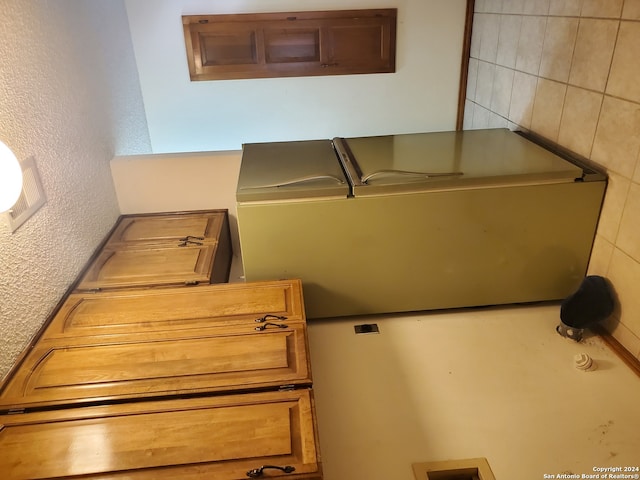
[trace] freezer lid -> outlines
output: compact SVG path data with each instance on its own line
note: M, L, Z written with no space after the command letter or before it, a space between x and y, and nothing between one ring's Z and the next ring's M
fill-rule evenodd
M346 198L349 193L349 187L331 140L319 140L261 143L251 143L243 145L242 159L236 194L237 202L256 201L270 201L311 198Z
M507 129L480 130L441 132L333 139L352 183L355 196L391 193L398 193L444 189L479 188L483 187L543 183L571 182L583 177L583 169L546 149Z

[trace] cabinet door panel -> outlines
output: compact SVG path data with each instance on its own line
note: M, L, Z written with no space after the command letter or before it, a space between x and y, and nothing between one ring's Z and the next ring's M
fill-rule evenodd
M230 392L294 384L311 385L306 342L306 326L302 322L278 328L257 331L254 325L227 327L205 330L162 332L145 335L115 335L107 337L85 337L69 339L42 340L31 350L0 396L0 408L30 407L43 405L85 403L99 400L171 395L199 392Z
M249 25L244 28L230 29L216 28L213 24L205 29L198 29L192 36L198 55L196 59L197 71L207 73L207 67L213 67L225 65L253 65L259 63L258 48L258 33L255 28Z
M284 25L265 28L264 33L265 55L265 60L267 64L287 63L294 62L298 63L303 62L320 62L320 29L316 22L315 27L313 24L308 26L300 25L301 22L297 22L294 28Z
M392 24L390 18L363 18L348 22L342 20L329 23L325 30L326 62L329 66L336 69L349 68L374 68L391 72L395 70L395 46L391 46Z
M272 322L304 322L305 316L300 279L289 280L207 285L186 288L180 287L146 290L137 289L107 291L96 293L76 293L69 295L42 336L43 339L122 333L136 333L212 327L223 325L256 325L255 320L267 314L286 318L279 320L269 317Z
M258 23L252 22L227 24L216 21L212 16L211 21L207 19L200 19L197 25L185 25L185 40L189 46L187 50L190 73L192 77L215 75L221 74L230 78L255 69L260 69L264 67L264 55L262 31Z
M179 243L178 239L190 236L201 242L217 241L226 223L226 211L213 211L198 213L149 215L139 216L135 215L123 217L118 223L108 241L108 247L123 244L170 242L175 246Z
M208 283L211 279L211 275L217 244L191 245L181 247L176 245L157 245L115 249L107 248L103 249L91 265L76 287L79 290L85 290L109 288L120 288L130 286L161 285L175 285L193 282L203 282Z
M229 274L232 255L227 210L213 210L204 212L165 214L135 215L121 217L104 247L93 260L76 287L80 290L88 290L131 287L136 286L179 285L187 283L208 283L227 282Z
M0 469L5 479L20 479L65 478L81 475L85 478L176 479L247 479L246 471L265 465L290 465L296 470L286 478L309 478L320 471L317 448L311 390L301 390L147 402L0 416Z
M241 32L224 33L201 35L199 37L202 67L206 67L218 65L252 64L256 64L258 60L256 45L256 32L252 30Z

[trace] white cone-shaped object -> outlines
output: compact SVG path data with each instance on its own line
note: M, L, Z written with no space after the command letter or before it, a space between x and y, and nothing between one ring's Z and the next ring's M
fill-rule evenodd
M0 141L0 212L8 211L15 204L19 197L22 190L22 169L17 159L13 153L4 143Z

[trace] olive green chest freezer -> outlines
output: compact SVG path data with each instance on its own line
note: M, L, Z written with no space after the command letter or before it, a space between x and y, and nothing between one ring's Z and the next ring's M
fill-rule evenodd
M246 281L299 278L304 282L306 315L312 318L519 303L562 299L575 291L585 276L606 185L605 175L555 154L517 133L501 129L445 132L244 145L237 191L238 226Z

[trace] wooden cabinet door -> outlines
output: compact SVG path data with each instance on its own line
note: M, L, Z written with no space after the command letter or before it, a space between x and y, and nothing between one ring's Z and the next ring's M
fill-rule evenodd
M190 238L195 241L204 243L211 242L217 242L227 225L226 211L210 211L197 213L179 214L133 215L124 216L118 223L110 237L107 246L112 248L117 245L142 243L151 244L162 242L169 242L173 245L179 244L179 238Z
M248 478L247 472L268 465L294 468L291 474L281 474L281 478L296 479L321 478L311 390L295 390L131 403L116 405L78 408L0 416L0 471L5 480L54 478L129 479L234 480ZM265 468L263 477L280 478L279 470Z
M306 325L302 323L263 327L247 322L245 326L222 327L199 330L176 330L139 335L131 334L40 340L29 352L22 363L0 394L0 410L21 409L54 405L62 405L181 394L235 392L280 387L284 385L311 385L306 339Z
M290 280L204 285L191 288L173 287L158 289L136 289L74 293L67 297L43 334L42 339L66 338L112 334L128 334L190 329L201 329L226 325L259 325L266 322L279 323L304 322L305 316L301 281L297 279Z
M118 288L227 282L232 256L227 210L217 210L207 212L168 214L134 215L121 217L104 247L93 260L76 285L76 290L96 290Z
M76 286L76 290L96 290L116 288L227 282L231 266L231 243L227 210L213 210L205 212L170 214L130 215L121 217L104 247L94 259Z
M180 246L176 245L157 245L117 248L104 248L90 266L77 285L76 290L94 290L140 286L171 285L210 283L217 244L193 245Z
M214 77L225 78L248 78L254 70L264 68L264 52L262 46L262 35L258 24L254 22L233 23L216 22L217 15L211 18L193 18L184 25L190 74L192 78Z
M337 19L327 23L323 31L323 49L324 53L323 64L327 70L327 74L334 73L367 73L372 71L385 72L395 72L395 18L388 16L374 16L361 18L347 19Z
M321 23L316 20L303 20L289 21L285 20L280 22L271 22L263 28L265 62L270 66L306 63L318 67L321 61L320 40Z

